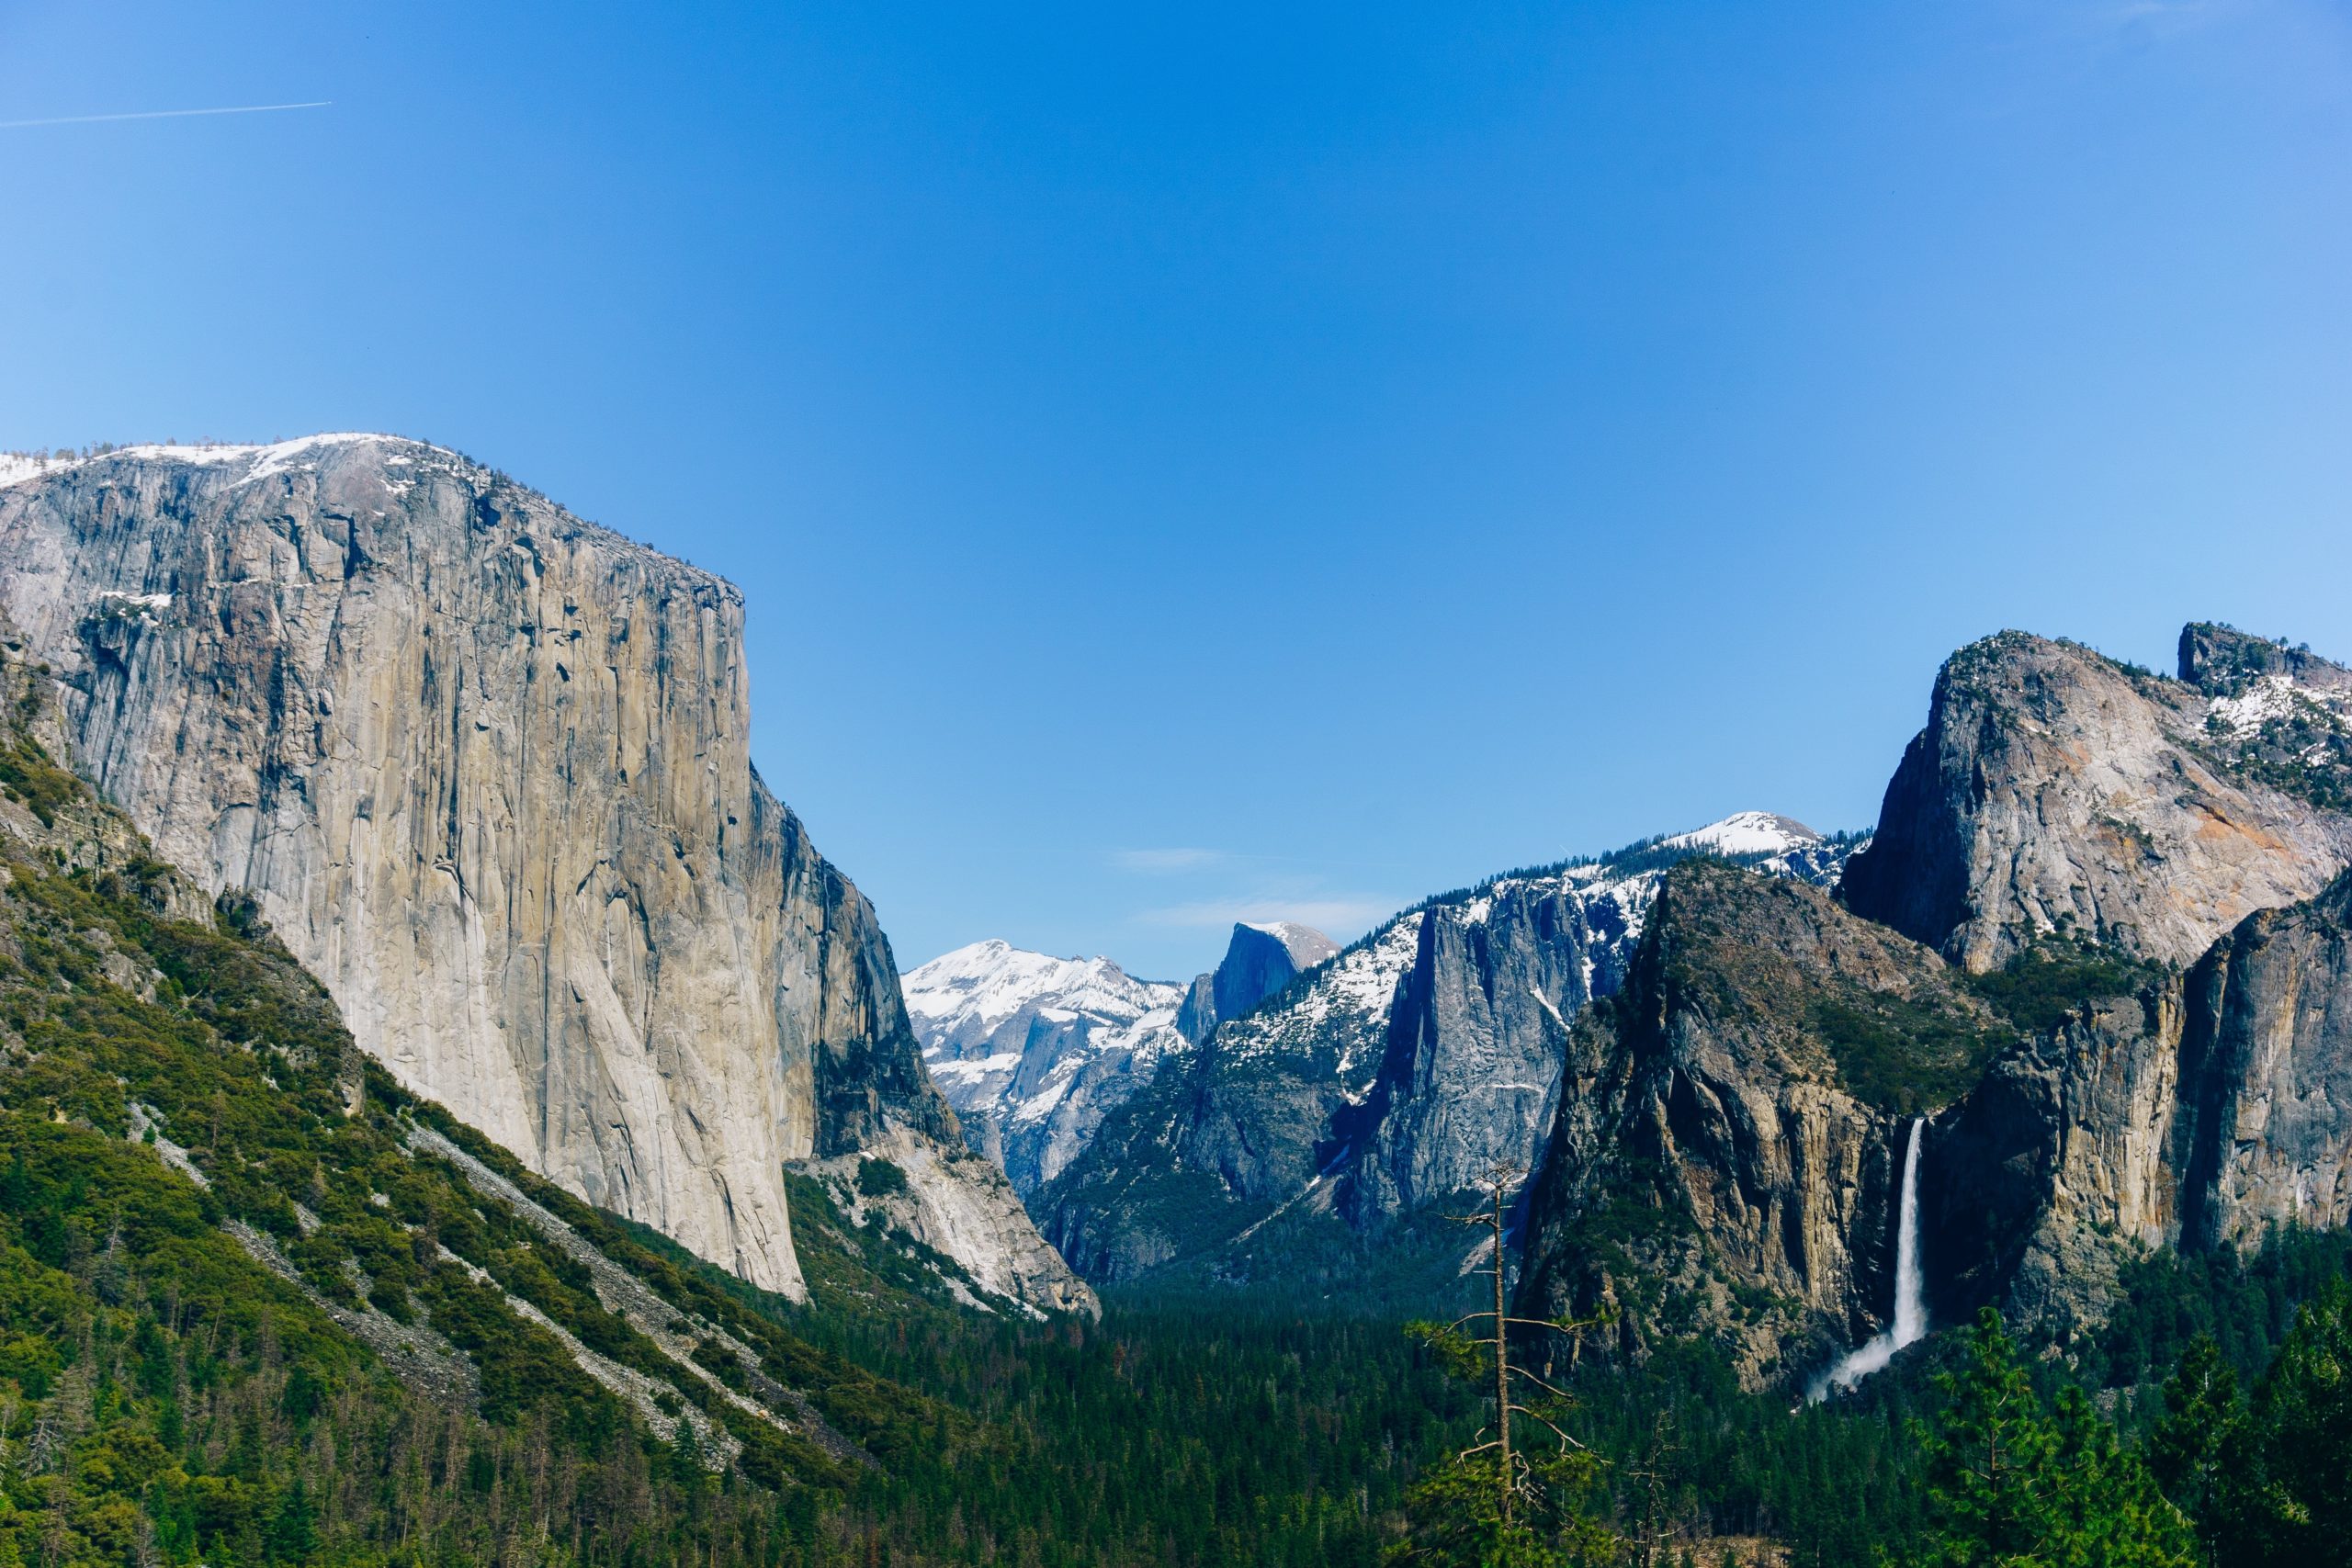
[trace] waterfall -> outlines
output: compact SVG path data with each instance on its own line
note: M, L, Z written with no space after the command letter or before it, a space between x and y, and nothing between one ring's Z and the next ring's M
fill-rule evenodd
M1892 1325L1840 1359L1809 1391L1809 1399L1817 1402L1833 1390L1849 1391L1869 1375L1887 1366L1896 1352L1922 1337L1926 1331L1923 1275L1918 1245L1918 1168L1924 1117L1910 1122L1901 1180L1896 1254L1896 1290Z

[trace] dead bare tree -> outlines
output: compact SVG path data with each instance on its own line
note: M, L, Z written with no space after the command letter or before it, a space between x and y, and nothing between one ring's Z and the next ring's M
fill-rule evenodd
M1491 1307L1465 1314L1450 1324L1419 1323L1408 1326L1458 1376L1486 1384L1494 1405L1494 1422L1416 1489L1431 1527L1427 1550L1409 1548L1403 1561L1504 1561L1534 1563L1588 1560L1611 1539L1601 1528L1577 1515L1566 1501L1589 1482L1600 1461L1561 1425L1571 1401L1567 1392L1511 1358L1512 1329L1530 1328L1574 1336L1603 1321L1512 1316L1509 1301L1508 1209L1526 1168L1498 1161L1479 1175L1488 1201L1476 1213L1445 1217L1487 1232L1487 1257L1478 1269L1491 1289ZM1532 1426L1546 1435L1532 1446L1517 1438ZM1475 1559L1462 1554L1481 1536Z

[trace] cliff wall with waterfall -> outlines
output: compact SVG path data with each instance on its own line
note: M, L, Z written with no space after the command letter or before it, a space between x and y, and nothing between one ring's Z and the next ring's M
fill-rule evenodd
M1751 1382L1807 1377L1891 1324L1899 1273L1896 1248L1905 1128L1959 1096L2010 1036L2006 1021L1933 950L1849 912L1820 889L1698 861L1668 872L1623 991L1587 1010L1571 1032L1559 1114L1529 1202L1521 1303L1524 1316L1555 1317L1608 1304L1620 1310L1600 1348L1638 1357L1660 1336L1706 1324Z
M1715 865L1670 872L1623 991L1576 1026L1546 1158L1531 1195L1521 1310L1532 1317L1616 1305L1613 1326L1584 1350L1639 1356L1661 1337L1700 1331L1730 1348L1746 1379L1818 1382L1875 1364L1930 1324L1991 1303L2063 1341L2102 1319L2129 1260L2157 1248L2252 1250L2277 1226L2352 1224L2352 673L2301 650L2209 626L2188 627L2174 679L2123 666L2078 646L2007 632L1957 653L1937 681L1928 726L1904 754L1870 844L1850 862L1835 898ZM1916 1153L1917 1218L1905 1224L1901 1173Z

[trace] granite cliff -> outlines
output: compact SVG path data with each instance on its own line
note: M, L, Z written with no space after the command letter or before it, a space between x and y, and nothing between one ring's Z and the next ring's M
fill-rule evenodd
M1194 977L1177 1013L1176 1027L1186 1039L1198 1044L1220 1023L1243 1016L1266 998L1282 991L1299 975L1338 953L1339 946L1319 931L1301 924L1287 921L1261 924L1236 922L1217 968Z
M1087 1305L1089 1296L1029 1226L1000 1174L963 1153L956 1121L926 1076L875 913L751 766L741 594L724 581L579 519L502 475L441 448L390 437L344 434L260 447L129 448L79 462L15 469L0 492L0 604L56 682L71 762L206 891L243 890L335 998L359 1043L412 1089L439 1100L576 1194L657 1228L763 1287L801 1292L782 1185L786 1162L839 1163L877 1149L908 1159L919 1199L906 1222L994 1291L1039 1304Z
M2007 631L1955 653L1936 681L1927 728L1909 745L1887 789L1876 837L1848 870L1842 890L1850 908L1929 944L1975 971L1998 966L2043 933L2072 932L2168 963L2189 964L2247 912L2310 898L2352 860L2352 822L2340 814L2352 760L2352 677L2336 666L2218 626L2192 626L2182 634L2180 679L2166 680L2072 644Z
M1636 1355L1658 1334L1705 1330L1754 1382L1808 1368L1880 1328L1894 1297L1893 1203L1905 1126L1962 1094L2014 1032L1933 950L1848 912L1821 889L1713 862L1693 862L1668 872L1624 987L1577 1021L1546 1159L1529 1197L1520 1300L1523 1315L1551 1318L1615 1305L1614 1344Z
M2352 877L2340 878L2312 901L2249 915L2188 969L2111 970L2040 1032L1996 1059L1981 1083L1934 1128L1925 1156L1937 1174L1922 1220L1928 1292L1951 1313L1990 1301L2063 1335L2096 1323L2114 1300L2120 1269L2149 1248L2256 1250L2275 1226L2336 1228L2352 1223Z

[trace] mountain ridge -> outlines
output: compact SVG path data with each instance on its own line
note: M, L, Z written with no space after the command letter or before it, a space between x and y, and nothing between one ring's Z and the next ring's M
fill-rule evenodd
M1567 1018L1619 983L1662 866L1714 851L1728 837L1743 859L1781 874L1830 878L1855 840L1826 837L1769 813L1743 813L1681 836L1661 835L1612 852L1506 873L1425 899L1383 922L1188 1050L1164 1057L1153 1080L1109 1112L1094 1140L1033 1201L1049 1236L1080 1271L1103 1283L1127 1284L1184 1269L1229 1285L1280 1269L1279 1253L1294 1245L1345 1255L1320 1286L1343 1295L1385 1271L1366 1236L1416 1229L1414 1216L1456 1194L1468 1176L1500 1158L1533 1165L1548 1122ZM1300 1241L1298 1225L1326 1233L1322 1242ZM1234 1248L1264 1255L1246 1263Z

